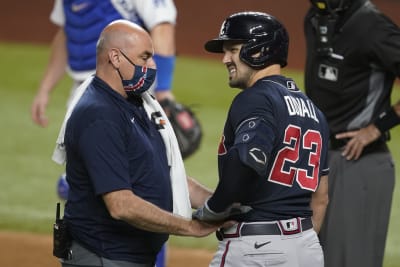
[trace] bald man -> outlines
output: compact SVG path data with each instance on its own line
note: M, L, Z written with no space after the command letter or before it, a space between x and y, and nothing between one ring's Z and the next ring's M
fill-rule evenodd
M141 94L150 88L154 80L156 72L153 57L154 51L151 38L145 30L133 23L123 20L118 20L108 25L102 32L97 45L97 59L96 74L72 112L67 124L64 141L67 153L66 173L70 188L68 200L65 207L64 217L73 241L68 254L61 261L63 267L77 266L149 267L154 265L157 253L168 238L168 234L201 237L213 232L218 228L195 220L187 220L171 213L173 206L170 175L165 146L156 124L149 119L144 109ZM189 177L188 181L191 204L193 208L198 207L211 195L210 191Z

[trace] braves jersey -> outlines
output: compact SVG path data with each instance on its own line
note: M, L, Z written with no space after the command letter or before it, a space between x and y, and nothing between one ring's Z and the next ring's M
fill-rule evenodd
M341 132L363 128L375 120L379 114L391 108L390 97L395 76L400 76L400 29L388 18L376 9L372 2L366 1L362 7L355 6L344 14L336 24L334 37L332 41L333 55L321 56L316 53L318 44L316 10L311 8L305 19L305 34L307 46L307 59L305 73L305 87L307 95L315 102L325 115L329 124L332 135Z
M232 148L237 150L242 163L254 170L256 178L247 177L249 184L245 189L247 193L245 199L240 202L244 205L251 206L253 210L238 218L239 221L265 221L285 219L296 217L308 217L312 215L310 205L311 195L318 188L320 176L328 174L327 154L329 133L327 124L323 115L307 97L299 90L291 79L276 75L266 77L257 81L252 87L244 90L236 96L230 108L218 152L219 174L223 176L223 171L228 159L227 155Z

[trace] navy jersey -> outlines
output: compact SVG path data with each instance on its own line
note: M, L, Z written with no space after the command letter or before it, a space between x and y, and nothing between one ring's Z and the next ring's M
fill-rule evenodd
M122 260L141 263L149 263L153 262L162 245L168 238L168 234L149 232L136 228L125 222L116 220L111 217L102 198L103 194L114 191L126 189L131 190L138 196L167 211L172 211L172 193L169 172L164 143L155 125L149 119L140 102L130 103L96 76L74 109L67 124L65 136L65 142L67 154L67 180L70 186L69 194L65 210L65 217L74 239L98 255L114 260Z
M253 210L240 218L241 221L259 221L285 219L296 217L308 217L312 215L310 205L311 195L318 188L320 176L328 174L327 154L329 133L327 124L323 115L307 97L298 89L293 81L279 75L266 77L257 81L252 87L244 90L236 96L230 108L218 152L219 156L219 174L222 175L228 152L232 149L236 149L239 153L240 161L252 169L257 176L256 182L249 182L249 188L242 188L250 194L241 200L242 204L251 206Z

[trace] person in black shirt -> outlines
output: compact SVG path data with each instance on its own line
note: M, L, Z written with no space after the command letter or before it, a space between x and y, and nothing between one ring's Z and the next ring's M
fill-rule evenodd
M208 235L217 229L219 225L211 225L191 219L191 206L195 208L202 204L211 192L193 180L186 177L176 138L165 114L160 106L147 91L154 81L156 72L153 57L154 50L150 36L143 28L126 20L118 20L109 24L102 32L97 44L96 73L92 80L88 79L78 90L85 89L77 101L74 97L71 115L66 119L65 136L66 166L67 180L70 187L66 204L64 217L73 241L68 255L61 257L63 267L80 266L118 266L153 267L158 253L170 234L199 237ZM64 154L61 146L57 151L61 162ZM182 208L178 207L183 202L188 204ZM181 197L175 192L182 192Z
M400 74L400 29L386 16L379 11L369 0L311 0L311 6L305 17L304 25L307 50L305 77L305 88L307 94L325 114L329 124L331 134L330 141L330 156L329 203L326 217L320 235L327 267L382 266L394 185L394 164L386 143L389 138L389 130L400 123L400 101L391 106L391 94L394 81Z

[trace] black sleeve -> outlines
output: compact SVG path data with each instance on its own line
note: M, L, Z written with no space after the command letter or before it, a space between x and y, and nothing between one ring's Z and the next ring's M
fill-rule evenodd
M239 157L238 151L235 149L231 149L226 156L226 162L224 165L220 179L216 189L214 193L208 202L208 205L211 210L215 212L222 212L232 204L236 202L243 203L247 194L247 190L252 187L250 185L256 181L257 175L255 171L251 168L247 166L242 163Z

